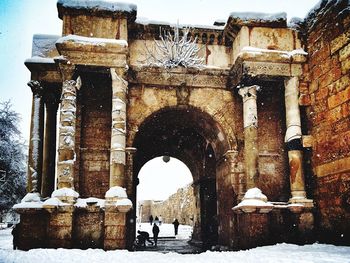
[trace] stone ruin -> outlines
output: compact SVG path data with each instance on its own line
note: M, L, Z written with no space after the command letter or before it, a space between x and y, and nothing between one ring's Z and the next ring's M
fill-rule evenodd
M100 1L58 0L58 17L63 20L62 36L34 35L32 57L24 62L32 74L28 84L33 91L31 132L29 150L27 196L13 208L20 214L18 247L25 250L40 247L131 249L135 237L137 176L142 166L156 156L173 156L184 162L192 172L196 219L193 238L210 245L222 245L235 250L280 242L309 243L316 240L349 245L350 237L350 80L350 27L349 2L344 0L323 0L308 15L305 20L287 25L285 13L273 15L250 13L232 13L225 22L216 22L214 26L178 26L189 30L187 37L195 41L199 48L198 56L203 58L203 68L183 67L166 68L148 64L145 45L151 52L163 29L172 32L173 27L168 24L136 19L136 5Z

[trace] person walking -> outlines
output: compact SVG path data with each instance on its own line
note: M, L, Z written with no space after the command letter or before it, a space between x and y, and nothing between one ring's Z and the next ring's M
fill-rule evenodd
M178 229L179 223L177 219L175 219L172 223L174 225L175 237L178 233Z
M153 226L152 230L153 234L153 238L155 246L157 247L157 243L158 237L160 230L156 223L154 223Z
M19 232L19 228L18 224L15 224L13 227L13 228L11 232L11 233L13 236L13 250L16 250L18 246L18 240Z
M150 225L152 225L153 221L153 216L151 215L150 214L149 219Z

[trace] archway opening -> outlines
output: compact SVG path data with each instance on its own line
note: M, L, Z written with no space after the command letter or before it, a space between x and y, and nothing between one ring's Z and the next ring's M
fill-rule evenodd
M160 156L148 161L141 169L138 176L139 182L137 186L137 221L136 230L146 231L152 236L152 223L156 223L160 230L159 237L164 238L175 237L173 223L176 218L180 225L178 234L176 236L177 239L187 239L191 238L194 217L196 213L195 208L195 202L193 188L192 184L193 180L192 175L188 167L182 162L176 158L168 156Z
M193 230L192 239L203 245L204 249L218 243L218 225L217 220L218 216L217 183L216 169L217 161L229 147L225 136L217 122L208 114L196 108L190 107L182 107L180 108L168 108L160 110L147 118L139 128L134 140L133 147L138 148L134 158L134 193L133 197L136 204L137 194L138 196L137 186L141 182L139 177L141 168L149 161L156 157L163 156L170 156L178 159L184 163L189 169L192 175L193 181L192 185L194 196L195 214L193 218Z

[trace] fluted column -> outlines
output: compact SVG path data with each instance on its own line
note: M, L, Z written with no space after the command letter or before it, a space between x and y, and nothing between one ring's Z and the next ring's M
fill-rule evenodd
M239 93L243 99L243 105L244 139L244 159L246 179L246 189L255 188L259 176L258 165L258 134L257 130L258 124L257 105L257 101L256 94L258 86L254 85L240 88Z
M299 82L297 77L293 77L285 81L285 96L286 118L286 126L287 128L285 138L285 142L288 149L288 153L290 174L291 202L297 202L301 199L306 199L305 183L303 167L302 138L301 123L299 105L299 92L298 88L299 86Z
M111 142L110 165L110 182L109 180L110 187L118 186L125 187L125 172L126 156L125 152L126 138L126 112L127 96L128 82L121 77L121 74L117 74L116 69L112 68L110 69L112 80L112 119Z
M29 148L28 161L28 167L27 174L28 178L27 185L27 192L39 192L41 188L42 167L43 155L43 135L44 117L43 94L43 88L39 81L30 80L27 85L31 88L33 94L32 105L32 110L30 132Z
M60 108L60 115L59 132L58 147L57 170L57 188L70 188L74 189L74 176L75 152L76 109L76 81L72 80L64 80L62 87L62 92Z
M57 116L57 112L59 101L59 91L49 92L45 96L45 112L46 116L45 123L44 142L43 157L43 169L42 180L41 193L43 197L49 197L54 190L55 178L56 144L56 136Z

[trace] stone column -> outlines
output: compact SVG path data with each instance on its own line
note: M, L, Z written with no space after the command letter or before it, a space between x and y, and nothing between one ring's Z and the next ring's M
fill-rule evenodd
M243 108L244 130L244 159L246 178L246 189L255 188L259 175L258 166L258 134L257 129L258 125L257 106L257 96L256 94L258 86L254 85L240 88L239 93L243 99Z
M28 168L27 172L28 176L27 187L27 192L39 192L41 189L42 165L43 157L43 134L44 118L43 93L43 88L39 81L32 80L28 82L28 86L32 89L33 94L32 105L32 110L30 132L29 149L28 164Z
M238 151L236 150L230 150L225 153L225 157L228 161L229 163L229 169L231 177L231 183L234 191L237 195L237 200L238 202L242 201L243 198L246 191L245 186L245 182L244 173L241 168L242 168L239 162L238 161Z
M58 143L57 177L57 188L69 188L74 189L74 175L75 151L76 107L76 81L72 80L65 80L63 83L60 110L59 136Z
M127 94L128 82L126 81L120 76L122 74L117 74L116 69L112 68L110 69L112 80L112 121L111 142L110 165L110 187L118 186L125 187L125 172L126 156L125 152L126 138L126 114Z
M299 82L297 77L293 77L285 81L285 96L286 118L286 126L287 128L285 138L285 142L287 146L288 150L289 165L290 171L290 179L291 197L290 202L297 202L302 199L306 199L305 184L304 177L303 164L302 143L301 139L302 139L301 125L299 105Z
M125 175L126 179L126 181L125 188L126 186L128 196L132 196L133 190L133 161L134 155L137 150L136 148L132 147L127 147L126 150L126 163L127 163Z
M43 159L43 170L41 192L42 197L49 197L54 190L55 180L55 172L56 150L56 136L57 116L57 112L59 101L59 92L57 91L46 93L45 100L46 117L45 126L44 142Z

